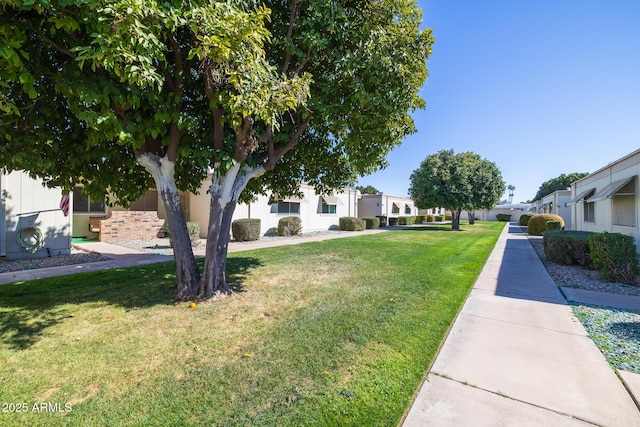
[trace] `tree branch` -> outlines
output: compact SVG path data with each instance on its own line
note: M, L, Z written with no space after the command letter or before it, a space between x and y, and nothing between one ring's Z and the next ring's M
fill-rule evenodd
M287 32L285 43L285 59L283 64L282 73L286 75L290 64L291 58L291 54L287 46L292 40L293 29L295 25L296 18L299 6L302 0L292 0L290 17Z
M310 117L300 122L296 130L285 145L276 150L274 146L273 138L270 139L269 154L265 161L264 166L265 170L273 170L278 162L284 155L298 144L299 140L311 121L311 117Z

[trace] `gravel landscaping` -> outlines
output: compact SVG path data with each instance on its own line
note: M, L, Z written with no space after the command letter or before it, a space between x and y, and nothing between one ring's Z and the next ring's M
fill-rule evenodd
M574 313L581 322L594 342L598 347L612 367L630 372L640 374L640 312L574 303L570 303ZM575 266L568 266L550 263L546 260L542 244L542 237L536 236L528 236L531 243L552 278L558 286L565 286L594 291L640 296L640 286L632 286L623 284L606 282L600 279L598 272Z
M72 249L70 255L57 255L49 257L35 258L30 258L15 260L0 259L0 273L4 273L42 268L55 267L110 260L110 258L94 253L88 253L80 250Z

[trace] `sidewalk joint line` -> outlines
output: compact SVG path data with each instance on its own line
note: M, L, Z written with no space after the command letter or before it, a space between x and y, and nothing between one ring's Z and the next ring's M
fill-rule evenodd
M550 412L573 419L584 422L590 425L600 427L605 427L601 425L577 416L573 415L549 408L533 403L509 396L501 392L497 392L474 385L467 382L458 380L451 377L449 375L437 373L437 372L432 371L428 373L441 377L441 378L452 381L458 383L462 385L471 387L481 391L487 392L501 397Z

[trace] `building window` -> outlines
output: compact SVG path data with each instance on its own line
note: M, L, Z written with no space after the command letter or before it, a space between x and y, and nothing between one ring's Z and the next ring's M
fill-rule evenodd
M407 205L405 205L405 214L411 215L410 214L412 213L411 206Z
M82 194L82 187L75 187L73 191L73 213L86 214L106 215L106 209L104 199L97 201L92 200L87 196Z
M392 214L399 214L400 212L400 208L398 204L394 203L392 205Z
M589 202L585 201L583 204L584 214L584 221L587 222L595 222L595 202Z
M329 204L323 201L322 203L321 212L323 214L336 214L337 212L337 208L335 204Z
M282 214L299 214L300 212L300 203L294 202L292 202L278 201L277 208L277 213Z
M612 215L613 225L635 227L636 225L636 207L635 184L635 179L629 182L617 191L612 197Z

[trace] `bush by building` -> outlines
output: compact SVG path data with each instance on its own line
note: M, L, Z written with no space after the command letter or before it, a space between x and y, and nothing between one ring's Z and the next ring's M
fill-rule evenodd
M294 216L287 216L289 217L284 217L279 220L277 232L278 236L288 236L297 235L301 233L302 227L302 223L300 217Z
M231 226L233 239L240 242L243 241L253 241L258 240L260 236L261 220L253 218L255 219L240 219L233 221Z

